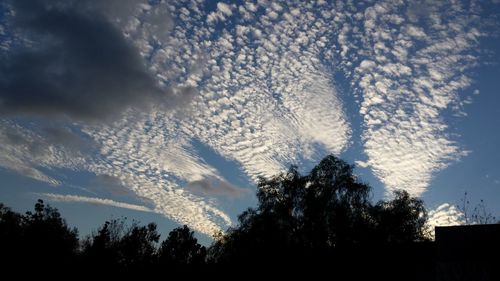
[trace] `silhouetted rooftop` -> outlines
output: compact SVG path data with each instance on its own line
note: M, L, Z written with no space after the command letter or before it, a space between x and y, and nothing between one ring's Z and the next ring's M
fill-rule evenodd
M500 224L492 224L488 225L477 225L459 226L435 227L436 239L436 266L437 280L500 280L500 254Z

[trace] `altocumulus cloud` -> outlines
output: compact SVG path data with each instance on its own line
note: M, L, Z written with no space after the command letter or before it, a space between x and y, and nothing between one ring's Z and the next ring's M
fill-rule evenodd
M461 225L465 224L465 218L464 213L455 206L451 204L447 203L443 203L436 208L430 210L428 214L428 227L429 225L431 235L433 236L435 235L434 231L436 226L448 226Z
M345 59L342 64L352 76L354 84L362 96L359 114L363 117L363 131L362 136L368 161L359 164L370 166L374 173L385 185L389 191L403 187L414 195L421 195L428 187L434 174L464 156L466 152L456 140L451 137L443 117L445 110L460 114L464 103L459 93L473 83L468 70L477 63L477 44L484 33L479 31L478 12L480 8L477 1L378 1L372 6L365 6L362 12L350 15L358 25L345 28L339 41L342 50L341 54Z
M10 46L0 57L0 111L4 114L65 115L77 120L97 120L118 114L130 106L143 108L152 104L164 104L171 107L178 99L171 88L159 85L147 68L138 49L125 38L121 30L99 10L96 1L71 1L18 0L6 2L3 8L10 9L8 31L14 39ZM134 7L135 1L122 5Z
M410 1L339 1L335 3L323 1L249 1L234 3L223 0L212 6L195 1L7 1L7 23L0 21L1 52L0 81L0 108L4 118L0 124L0 165L39 180L56 185L62 180L44 174L47 169L61 168L91 172L105 181L107 188L125 188L152 203L154 211L209 235L232 224L230 217L224 210L224 198L246 193L225 180L220 171L203 158L195 143L202 143L222 157L238 164L250 179L269 176L281 171L294 162L316 161L326 153L340 154L349 146L353 132L360 131L366 161L360 163L370 168L389 190L403 188L418 196L426 190L434 174L462 156L464 150L450 134L442 113L451 110L459 113L462 100L458 93L473 82L467 70L478 61L474 51L482 34L477 27L477 1L425 1L414 4ZM30 127L10 117L19 114L66 115L77 120L91 120L115 115L119 117L100 126L82 122L59 131L48 126L42 131L39 122ZM345 79L354 92L354 99L358 102L362 128L354 129L344 110L341 92ZM74 134L93 141L91 158L79 149L76 157L68 151L80 145ZM189 100L181 110L164 110L167 105L177 105ZM443 218L444 206L434 217ZM39 151L39 147L49 147L49 152Z

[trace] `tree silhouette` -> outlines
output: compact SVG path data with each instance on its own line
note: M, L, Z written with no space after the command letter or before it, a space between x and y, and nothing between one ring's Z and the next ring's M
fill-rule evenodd
M79 246L78 239L78 233L76 228L70 229L56 208L54 208L49 205L45 205L43 201L39 199L35 205L34 212L27 212L23 219L23 241L25 249L25 256L27 262L37 268L47 270L55 265L60 266L72 266Z
M20 236L22 232L22 217L19 213L14 212L9 208L0 203L0 242L2 246L6 246L10 243L6 243Z
M94 233L89 237L86 238L82 243L82 256L86 265L100 271L108 271L117 270L120 265L121 260L120 251L120 241L124 231L125 231L125 220L112 219L114 220L107 221Z
M301 175L293 165L289 171L268 179L261 178L258 185L258 206L247 210L238 217L239 225L228 230L226 234L220 236L210 248L209 259L219 264L243 264L248 263L269 266L277 263L292 264L320 264L328 260L337 263L339 270L352 267L348 260L359 260L372 255L372 251L382 251L374 245L385 243L400 244L426 240L425 231L427 217L422 201L413 198L403 191L395 193L395 198L390 201L382 201L374 205L369 201L370 187L359 181L353 172L353 166L331 155L326 157L306 175Z
M156 244L158 241L160 236L157 232L157 227L155 223L150 223L146 226L139 226L135 221L122 238L120 242L120 246L122 257L122 263L124 267L136 270L147 268L151 266L154 262L156 257Z
M125 219L115 219L110 221L106 221L92 236L87 238L83 243L83 250L82 255L87 265L94 268L99 271L109 272L115 270L130 272L138 272L142 270L149 269L154 265L156 258L156 245L160 236L157 232L157 226L153 222L145 226L140 226L137 222L133 221L131 225L127 227Z
M304 213L303 220L305 235L308 243L315 249L362 242L365 238L365 231L370 227L371 223L368 217L368 213L370 205L368 199L370 187L357 179L353 173L353 166L348 164L342 160L331 155L324 158L317 166L313 168L309 175L305 176L305 185L302 187L305 191L305 195L303 207Z
M412 197L405 191L395 191L395 198L391 201L381 201L372 208L372 214L375 220L378 242L396 242L427 241L430 236L426 227L427 217L427 213L423 204L422 200Z
M190 230L188 226L184 225L185 226L176 228L170 232L168 238L164 241L163 241L159 250L159 258L160 264L168 266L199 266L205 263L206 250L205 247L201 246L194 236L194 232Z
M81 251L78 251L77 230L69 228L56 209L44 204L41 199L36 203L34 211L21 215L0 204L0 245L2 265L11 266L20 264L29 268L51 270L58 266L66 270L83 269L86 274L97 276L134 276L143 277L150 274L158 274L166 269L188 275L198 272L215 272L230 265L232 269L248 270L249 265L260 270L249 272L255 274L268 270L284 277L306 270L312 274L332 274L337 277L348 274L350 279L382 277L387 280L394 278L409 280L416 278L427 280L433 273L433 244L427 243L426 223L427 214L421 200L411 197L406 191L396 191L392 200L381 201L375 204L370 201L370 187L359 180L353 172L353 166L331 155L326 157L307 174L302 176L296 167L268 179L259 178L257 195L258 205L243 212L238 218L239 224L224 233L219 233L208 250L199 244L192 231L186 225L173 229L157 249L160 236L154 223L142 226L135 221L130 225L126 225L126 219L115 219L106 222L81 243ZM386 270L387 264L391 264L391 270Z
M19 263L23 256L22 250L23 246L23 219L21 215L13 211L9 208L0 203L0 263L4 266L8 267L13 264Z
M38 200L35 205L34 212L26 212L25 216L14 212L2 205L0 207L0 242L2 257L2 265L10 269L19 267L22 263L23 267L46 271L56 267L61 267L68 270L75 265L78 248L78 233L76 229L70 229L56 208L44 204L43 200Z

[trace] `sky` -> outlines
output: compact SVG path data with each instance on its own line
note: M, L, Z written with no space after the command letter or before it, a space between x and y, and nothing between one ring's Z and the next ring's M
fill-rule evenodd
M58 208L71 226L79 227L81 235L87 235L108 219L123 217L158 224L163 238L172 228L186 224L196 231L202 242L209 243L212 234L237 225L237 215L257 203L255 194L259 177L270 177L284 171L293 163L305 174L326 155L333 154L356 166L355 171L359 178L372 186L372 200L389 199L394 190L403 189L425 201L433 225L460 224L464 219L460 208L465 192L472 208L482 200L492 214L500 218L500 92L500 40L499 33L500 0L468 1L383 1L313 1L89 0L6 0L0 2L0 201L18 211L30 210L38 197Z

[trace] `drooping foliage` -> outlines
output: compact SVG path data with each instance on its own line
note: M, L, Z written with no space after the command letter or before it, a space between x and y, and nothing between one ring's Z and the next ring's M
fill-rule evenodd
M331 155L326 157L306 175L301 175L294 166L286 173L280 174L270 179L260 178L257 191L258 206L247 210L239 216L239 225L220 237L212 246L210 255L212 260L231 263L257 259L261 261L283 259L299 260L305 257L328 255L347 248L369 246L375 243L406 243L426 240L425 225L427 217L423 202L409 196L407 192L401 191L396 192L394 200L382 201L375 204L370 203L370 187L359 180L353 173L353 166Z

